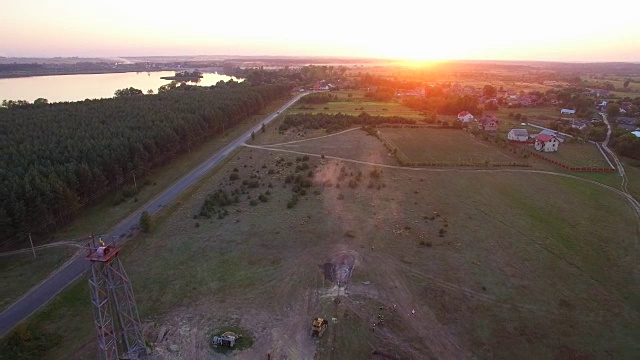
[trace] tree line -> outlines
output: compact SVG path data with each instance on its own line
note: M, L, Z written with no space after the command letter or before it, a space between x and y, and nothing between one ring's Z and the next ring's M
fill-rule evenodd
M154 168L169 161L178 154L197 147L206 138L220 133L264 108L267 103L288 93L291 87L285 85L257 85L234 82L208 88L185 86L156 95L116 97L112 99L88 100L80 102L14 106L0 109L0 246L16 242L16 235L27 231L48 232L72 220L81 206L95 200L107 191L130 181L133 174L139 179L143 179ZM124 93L131 93L128 88Z

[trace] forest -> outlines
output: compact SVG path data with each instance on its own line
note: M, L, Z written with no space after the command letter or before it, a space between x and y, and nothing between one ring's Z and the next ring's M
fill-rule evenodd
M270 102L287 94L292 87L285 85L255 85L231 82L209 87L184 86L156 95L138 95L69 103L39 104L26 104L0 109L0 247L12 245L22 240L25 231L47 233L72 220L82 206L98 199L107 192L130 182L134 174L140 181L155 167L168 162L179 153L195 148L207 138L218 134L261 110Z

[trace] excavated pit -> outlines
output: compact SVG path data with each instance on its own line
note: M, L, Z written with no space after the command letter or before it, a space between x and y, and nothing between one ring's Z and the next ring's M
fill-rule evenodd
M323 263L322 268L325 279L334 283L340 288L344 288L350 279L356 260L356 253L352 251L346 251L336 254L329 262Z

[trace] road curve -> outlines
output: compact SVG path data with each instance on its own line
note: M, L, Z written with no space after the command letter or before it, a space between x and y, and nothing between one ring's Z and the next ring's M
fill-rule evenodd
M144 211L154 214L201 178L207 172L218 164L251 137L252 132L259 132L263 123L267 124L277 117L279 113L292 105L309 92L305 92L297 95L274 113L270 114L261 122L233 141L164 191L154 199L149 202L111 229L105 238L110 240L115 237L117 244L123 242L127 237L138 225L140 214ZM4 336L17 325L45 305L69 285L84 274L89 267L89 263L83 255L74 258L56 270L45 280L31 289L13 304L0 314L0 336Z

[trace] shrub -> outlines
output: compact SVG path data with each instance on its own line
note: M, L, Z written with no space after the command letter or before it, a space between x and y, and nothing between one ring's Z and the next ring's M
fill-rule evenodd
M148 211L143 211L140 217L139 224L141 229L144 233L148 233L152 230L153 220Z
M239 179L239 174L235 172L230 174L229 179L230 181L234 181Z

